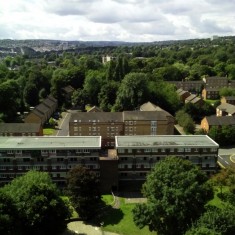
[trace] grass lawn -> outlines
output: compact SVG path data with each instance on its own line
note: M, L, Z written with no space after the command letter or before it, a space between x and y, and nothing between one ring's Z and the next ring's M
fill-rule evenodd
M43 135L54 135L55 130L51 128L44 128L43 131Z
M103 219L104 225L102 226L102 230L118 233L124 235L152 235L157 233L150 232L147 227L142 228L144 229L140 229L134 224L133 220L132 209L134 208L135 204L126 204L124 200L124 198L120 198L120 209L114 209L104 216L103 215L102 221ZM112 202L111 198L106 195L107 196L103 196L103 200L110 202L107 204L112 203Z
M205 102L213 106L214 106L214 103L218 101L221 101L219 100L212 100L209 99L205 100Z
M211 205L215 206L219 208L222 208L227 204L221 200L218 196L218 193L220 193L220 187L214 187L214 197L211 201L210 200L208 204ZM223 193L228 192L229 188L227 186L223 186L222 191Z

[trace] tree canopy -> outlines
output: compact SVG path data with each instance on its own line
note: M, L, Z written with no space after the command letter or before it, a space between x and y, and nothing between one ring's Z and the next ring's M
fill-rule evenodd
M30 171L22 176L15 179L10 183L2 188L3 193L9 197L13 202L16 207L17 212L14 216L14 218L18 218L18 221L20 221L20 226L21 230L17 232L24 235L31 234L39 235L40 234L57 234L65 229L66 226L65 219L69 217L70 213L68 207L60 197L59 192L56 187L52 182L50 177L48 173L38 172L34 171Z
M80 218L86 219L90 219L96 215L96 212L100 205L101 201L101 196L99 190L99 179L96 174L95 172L91 171L86 168L82 166L78 165L79 166L75 167L69 171L67 179L67 183L68 193L70 197L73 206L77 212Z
M143 204L139 204L133 209L134 221L138 227L141 228L148 224L150 230L156 231L160 235L181 235L190 227L193 221L197 220L204 211L204 206L213 196L213 192L212 187L208 184L206 175L197 167L188 161L172 156L160 161L149 174L142 190L143 194L147 199L147 203Z

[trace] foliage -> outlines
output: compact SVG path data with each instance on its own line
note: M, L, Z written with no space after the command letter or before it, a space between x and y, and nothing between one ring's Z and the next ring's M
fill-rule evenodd
M229 235L233 235L235 232L235 215L234 210L235 208L231 206L228 206L224 208L210 207L207 210L199 219L194 226L195 227L191 231L186 233L186 235L192 235L195 230L197 231L202 228L204 228L210 231L210 232L214 231L214 234ZM212 234L210 233L202 233L205 234Z
M20 225L18 219L17 209L11 197L6 194L3 190L0 190L0 234L13 235L21 234L20 233Z
M220 145L222 146L226 146L231 145L235 143L235 127L233 126L227 125L229 126L225 126L219 127L215 126L211 127L208 133L208 135Z
M176 114L175 118L179 125L183 127L184 131L188 133L194 133L195 129L195 124L193 120L189 114L188 114L183 110L179 110Z
M115 106L114 110L118 111L127 110L134 110L141 104L148 100L148 90L147 86L148 78L146 74L142 73L128 73L124 78L118 90L117 95Z
M204 206L213 196L213 191L211 186L207 182L207 178L205 174L191 162L175 157L169 157L157 164L147 177L147 179L143 186L143 193L146 198L147 196L147 203L137 205L133 211L134 215L134 221L138 227L141 228L148 224L150 230L156 231L160 235L169 234L167 235L175 234L173 235L181 234L186 231L193 221L197 220L204 211Z
M101 197L99 190L99 179L96 174L95 172L91 171L86 168L82 166L79 165L69 171L67 179L67 186L69 195L73 206L79 215L79 217L85 219L89 219L95 216L97 211L98 210L101 203L102 202Z
M223 87L225 88L221 88L219 92L220 97L225 96L235 96L235 89L233 88L227 87Z
M16 216L20 219L22 234L56 234L64 230L66 226L65 219L69 217L70 215L68 208L60 197L58 191L56 187L52 182L50 177L48 173L44 173L40 172L30 171L24 175L15 179L9 184L5 186L2 190L10 197L16 206L17 210Z

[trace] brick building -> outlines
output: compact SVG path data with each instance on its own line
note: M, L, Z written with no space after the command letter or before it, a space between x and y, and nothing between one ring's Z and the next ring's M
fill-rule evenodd
M164 110L160 109L155 111L135 111L113 112L83 112L75 113L71 114L69 125L69 136L102 136L102 147L109 148L114 147L115 141L115 136L122 135L130 135L128 136L137 135L170 135L174 134L174 117Z

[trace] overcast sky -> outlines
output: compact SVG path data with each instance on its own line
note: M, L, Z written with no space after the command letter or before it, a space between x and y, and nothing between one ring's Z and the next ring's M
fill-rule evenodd
M0 39L56 39L61 40L108 41L128 41L143 42L181 39L200 38L208 38L214 35L222 36L231 35L235 35L235 0L0 0Z

